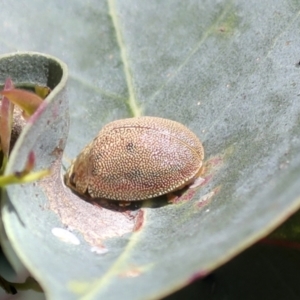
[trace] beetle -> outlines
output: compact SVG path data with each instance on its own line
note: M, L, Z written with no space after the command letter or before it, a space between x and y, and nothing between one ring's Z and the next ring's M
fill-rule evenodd
M92 199L101 198L128 202L149 199L173 192L193 183L200 176L204 155L204 150L201 142L195 134L182 124L172 120L156 117L144 116L117 120L105 125L92 142L87 145L72 163L64 176L65 184L80 195L84 195Z

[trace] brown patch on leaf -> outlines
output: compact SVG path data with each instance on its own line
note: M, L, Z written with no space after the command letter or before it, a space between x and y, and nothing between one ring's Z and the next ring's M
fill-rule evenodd
M213 179L215 174L220 170L224 163L224 155L219 155L221 156L216 156L211 158L205 162L200 173L201 177L197 178L196 181L189 186L179 191L174 192L167 195L169 203L176 204L180 204L184 202L189 201L193 199L198 189L206 185ZM201 206L201 207L210 202L210 198L218 192L220 188L218 187L212 190L214 191L208 193L200 198L197 202L197 206ZM198 203L202 203L201 205Z
M213 174L208 174L207 176L202 179L204 179L200 186L204 186L205 185L211 181L213 177Z
M221 156L215 156L206 161L203 168L205 169L205 173L211 173L211 172L216 170L220 168L223 164L223 162L224 158Z
M184 202L189 201L193 198L199 187L201 187L208 183L212 176L210 175L206 177L197 178L198 182L199 183L194 183L191 185L187 187L182 190L171 193L167 195L168 199L168 202L174 204L179 204Z
M197 190L193 188L185 188L184 191L186 192L181 191L181 194L178 194L178 192L174 193L168 195L168 202L172 204L180 204L184 202L190 201L194 196Z
M86 201L77 196L63 184L62 178L60 172L60 159L57 159L51 169L51 175L39 182L46 195L49 202L49 209L53 210L60 218L62 223L69 228L79 231L87 242L92 246L103 248L103 243L105 239L123 235L134 230L135 225L138 214L136 211L128 211L127 208L119 208L116 201L110 204L111 206L105 208L105 200L92 202Z
M135 219L135 225L133 231L139 231L142 227L144 223L144 210L142 209L140 210L139 210L137 215Z
M208 205L206 204L210 203L214 195L215 195L220 191L220 187L217 187L215 188L210 192L204 195L197 201L196 202L196 207L199 208L203 208L201 207Z
M193 184L187 188L181 191L178 191L182 194L174 193L169 195L169 203L176 204L180 204L189 201L193 199L199 187L205 186L209 182L213 179L215 172L219 169L222 164L223 160L219 158L213 158L205 163L205 171L201 174L202 178L199 184L193 185ZM212 199L215 194L219 192L220 187L216 187L210 192L204 195L198 200L196 202L196 207L201 208L209 203Z
M63 139L60 139L59 142L58 146L54 148L54 149L51 153L51 155L55 156L58 160L62 155L63 151L63 147L64 143Z

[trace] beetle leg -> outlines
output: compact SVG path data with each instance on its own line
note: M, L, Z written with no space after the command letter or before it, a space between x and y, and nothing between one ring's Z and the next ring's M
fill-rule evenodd
M167 202L170 203L176 203L177 200L179 200L180 196L179 196L174 193L171 192L166 195L167 197Z

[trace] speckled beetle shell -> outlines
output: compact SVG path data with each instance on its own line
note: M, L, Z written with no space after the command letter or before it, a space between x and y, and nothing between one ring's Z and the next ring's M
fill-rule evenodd
M80 194L93 198L104 198L113 200L130 201L143 200L159 196L180 189L194 181L199 175L204 155L203 147L196 135L183 125L171 120L154 117L139 117L119 120L110 123L103 127L96 138L82 150L70 167L65 176L66 185Z

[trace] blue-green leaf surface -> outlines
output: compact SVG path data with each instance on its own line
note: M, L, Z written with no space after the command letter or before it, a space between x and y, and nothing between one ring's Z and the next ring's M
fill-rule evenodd
M88 299L158 299L208 273L269 232L300 206L300 144L299 133L300 117L299 18L300 6L297 1L126 1L35 1L2 2L0 16L3 24L0 28L0 53L20 50L31 50L45 52L58 57L67 63L70 71L68 90L70 106L71 125L63 162L65 168L87 142L93 139L102 126L112 120L141 114L158 116L173 119L183 123L195 132L204 143L207 166L205 183L195 192L186 191L185 197L192 200L160 207L144 207L139 217L133 216L131 220L140 222L139 230L133 231L133 222L128 225L121 236L116 213L105 221L109 229L116 225L117 229L93 241L92 233L71 222L79 218L78 202L69 200L77 214L60 215L57 204L60 198L52 196L62 191L58 183L53 185L53 194L44 188L38 201L22 197L21 187L9 190L15 197L10 199L18 211L17 215L7 207L3 210L2 216L14 248L49 296L54 299L71 299L83 297ZM52 228L61 228L72 232L80 243L65 243L53 234ZM126 219L126 214L119 213L120 220Z

